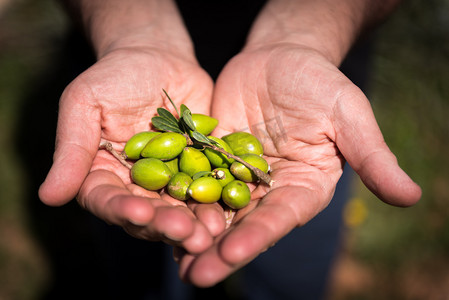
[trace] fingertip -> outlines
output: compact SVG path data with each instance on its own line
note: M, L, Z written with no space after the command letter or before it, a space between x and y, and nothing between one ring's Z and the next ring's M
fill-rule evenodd
M144 226L151 222L155 214L155 210L151 204L144 198L136 198L132 199L123 199L129 203L124 203L123 208L123 217L129 222L137 226ZM134 203L132 203L132 200L135 200Z
M180 271L180 275L183 280L188 282L193 285L200 288L207 288L212 287L224 279L228 275L231 273L230 268L224 264L219 260L217 256L214 256L206 254L196 259L192 257L187 257L185 264L187 265L181 265Z
M61 206L69 202L76 197L78 191L77 187L72 188L72 186L67 186L60 184L58 180L54 175L51 169L45 181L39 186L38 195L41 201L45 204L49 206Z
M221 241L218 246L218 249L220 256L227 264L234 265L241 264L246 261L247 261L253 256L255 251L254 249L260 246L262 242L259 238L261 233L259 229L249 226L245 226L244 230L241 229L239 230L230 231Z
M67 144L68 145L60 145L55 152L55 159L44 181L39 188L38 195L42 202L50 206L60 206L65 204L75 198L91 167L93 156L81 147L80 146Z
M182 243L184 248L190 253L196 255L201 253L205 251L213 245L213 239L211 235L208 231L205 226L198 222L195 225L191 236L189 237Z
M155 213L155 219L152 221L156 229L161 232L169 239L175 241L183 241L192 235L194 231L194 221L190 214L186 210L188 209L180 206L171 206L165 207L158 207Z
M422 191L419 185L412 181L412 179L401 169L398 170L396 170L396 174L392 174L382 179L382 180L377 187L373 188L373 192L382 200L386 203L394 206L403 207L409 207L414 205L420 200L422 195Z
M223 213L223 209L217 202L212 204L189 204L190 208L193 208L195 214L199 221L203 223L212 236L216 237L224 231L226 227L226 221Z

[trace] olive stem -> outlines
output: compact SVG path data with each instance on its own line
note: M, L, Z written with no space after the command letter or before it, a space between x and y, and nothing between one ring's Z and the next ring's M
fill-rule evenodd
M229 209L225 209L225 215L226 225L226 229L230 227L235 216L236 212L236 211L230 208Z
M219 152L222 153L228 157L226 158L232 158L240 163L244 165L252 171L253 171L256 176L271 187L274 182L271 178L271 176L258 168L253 166L245 161L239 157L229 153L223 149L216 146L203 143L202 143L204 147L207 147Z
M190 137L187 133L185 133L182 135L186 138L187 146L192 146L194 144Z
M132 167L132 165L127 162L124 156L116 151L113 147L111 142L107 141L103 143L100 146L101 149L104 149L108 151L123 165L129 169L133 168Z

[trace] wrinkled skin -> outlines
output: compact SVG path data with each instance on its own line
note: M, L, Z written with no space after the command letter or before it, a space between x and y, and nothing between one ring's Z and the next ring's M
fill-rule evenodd
M215 89L212 108L213 116L219 118L219 129L214 133L219 136L238 130L251 128L264 144L265 154L272 167L273 188L261 184L253 193L251 204L237 213L231 226L220 234L211 248L199 255L192 255L178 249L177 258L180 264L180 277L199 286L211 286L224 279L231 273L243 266L272 245L294 228L305 224L329 204L346 160L369 188L384 201L392 205L407 206L414 204L420 198L421 190L398 166L395 158L386 145L376 122L369 103L364 94L318 52L297 45L278 44L243 52L229 62L218 79ZM207 226L213 212L203 210L201 218Z
M68 86L61 98L54 163L39 192L42 200L49 205L62 205L77 195L80 205L108 223L119 225L135 237L155 241L160 240L179 247L176 252L182 278L199 286L212 286L246 264L294 228L303 225L328 205L346 160L351 165L370 189L387 203L400 206L409 206L420 198L420 190L398 166L394 155L388 150L377 125L368 101L360 90L341 74L338 69L317 52L303 47L286 44L279 44L259 49L247 50L230 61L220 76L214 90L210 79L195 61L150 48L128 48L110 52ZM162 92L162 88L167 90L178 106L184 102L193 112L209 114L210 99L213 99L212 115L220 120L219 127L213 135L219 136L249 127L262 140L275 182L271 188L262 185L253 192L251 204L237 213L233 225L226 229L223 209L217 204L199 204L189 201L189 206L166 195L147 191L131 183L128 170L107 152L97 149L102 140L110 140L119 152L131 136L139 131L148 130L149 122L159 106L174 111Z
M118 49L107 54L72 82L66 89L61 98L53 166L39 192L40 198L48 205L62 205L77 196L80 205L108 223L121 226L133 236L149 240L161 240L171 244L181 246L191 253L200 253L212 245L212 236L187 207L184 202L175 200L169 196L147 191L131 183L129 170L118 162L114 157L104 150L98 150L100 143L104 140L111 141L115 149L121 151L129 138L138 132L150 129L150 120L156 113L156 108L164 107L174 112L173 108L161 90L166 89L178 106L183 102L195 112L208 114L212 92L212 82L208 75L198 66L197 62L181 55L155 49L142 47Z

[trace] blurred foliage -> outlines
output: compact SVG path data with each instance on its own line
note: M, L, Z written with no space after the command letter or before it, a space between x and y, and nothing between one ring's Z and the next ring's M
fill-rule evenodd
M50 279L46 257L28 226L28 218L25 200L26 196L31 190L28 171L16 149L16 133L21 121L20 115L22 102L26 95L32 82L40 76L54 53L65 27L64 18L60 10L53 2L47 1L0 1L0 138L1 149L0 154L0 299L34 299L43 290ZM30 144L28 153L32 156L35 148L41 146Z
M342 268L358 271L349 274L357 288L353 289L341 285L330 299L447 299L449 282L449 142L449 81L449 0L412 0L405 3L378 29L369 96L388 145L397 156L399 163L423 189L423 199L415 206L407 209L391 207L381 202L360 183L356 186L354 199L350 201L347 210L348 227L343 252L351 259ZM23 196L29 187L27 169L14 148L14 135L18 126L21 103L31 82L38 80L57 51L67 27L67 21L60 8L52 0L18 0L0 2L7 5L0 10L0 129L0 213L0 299L35 299L51 278L45 251L41 249L26 221L27 215ZM30 144L30 156L35 146Z
M369 96L377 119L387 143L398 158L398 162L411 177L423 188L422 200L412 208L396 208L383 204L360 183L356 192L358 199L363 201L367 211L365 220L360 226L349 231L346 252L371 270L373 280L353 294L346 294L348 299L446 299L449 295L449 142L449 70L449 1L434 0L428 1L414 0L404 2L397 12L378 30L373 66L373 71Z

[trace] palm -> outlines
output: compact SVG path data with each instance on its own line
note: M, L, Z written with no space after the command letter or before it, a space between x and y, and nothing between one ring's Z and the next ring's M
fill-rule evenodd
M209 114L212 84L206 73L198 66L167 54L139 51L131 53L127 51L119 52L100 61L84 74L79 77L75 83L81 82L81 89L87 92L75 90L76 94L89 93L93 96L86 101L88 106L96 106L97 124L100 138L114 143L118 150L122 148L128 139L134 134L141 131L150 130L150 122L158 107L165 107L174 113L174 109L161 90L166 89L177 106L184 103L194 111ZM129 171L122 167L117 167L117 161L108 154L98 152L95 160L92 169L108 169L119 174L125 183L130 183ZM97 144L101 141L96 139Z
M255 200L246 208L238 212L235 223L219 237L219 241L205 253L196 258L185 256L181 264L181 273L198 285L208 286L217 282L258 255L262 251L277 241L295 227L303 225L325 208L331 199L336 185L342 173L345 157L373 190L386 200L398 205L404 205L414 202L419 191L394 163L394 158L384 143L367 100L357 88L333 66L317 53L300 47L286 45L240 54L227 65L218 79L215 91L212 111L220 120L219 135L238 130L250 130L262 140L266 156L271 166L274 183L272 187L261 185L253 192ZM403 183L402 187L387 185L381 189L382 182L374 181L382 171ZM382 162L390 165L382 170ZM402 194L404 190L408 190L408 195Z
M270 161L272 178L275 182L269 194L273 194L280 188L285 194L284 186L296 194L305 189L315 195L313 212L317 212L324 208L330 200L334 189L343 169L344 161L335 142L336 132L333 121L334 108L338 100L337 96L350 88L357 93L356 88L334 67L314 54L294 48L271 51L270 49L254 53L242 54L234 59L222 73L217 85L213 109L214 113L219 112L221 129L225 132L248 129L263 142L266 159ZM256 192L256 196L263 197L270 190L265 186L261 186ZM295 220L295 225L306 222L315 214ZM296 218L302 213L298 210ZM226 85L226 90L220 87ZM232 106L232 110L226 108Z
M123 226L131 234L141 238L179 242L193 252L201 251L211 243L211 238L204 227L196 221L192 213L181 202L175 203L173 199L142 189L131 183L128 169L122 165L106 151L97 151L102 140L109 140L117 150L122 150L125 143L132 135L140 131L149 130L151 117L155 115L157 107L166 107L174 111L167 99L163 96L162 89L166 89L177 104L184 103L197 112L209 113L212 90L212 82L206 73L193 61L184 60L169 54L150 49L127 49L113 52L104 57L70 84L62 96L60 104L55 161L47 179L40 191L41 197L50 204L60 204L70 200L77 194L81 205L107 222ZM187 239L195 231L199 240L204 239L204 245L200 245L197 241Z

